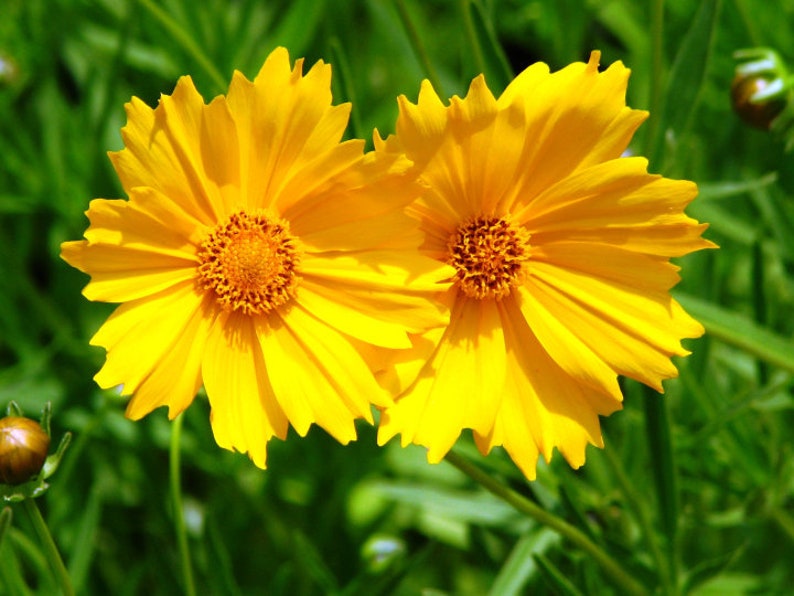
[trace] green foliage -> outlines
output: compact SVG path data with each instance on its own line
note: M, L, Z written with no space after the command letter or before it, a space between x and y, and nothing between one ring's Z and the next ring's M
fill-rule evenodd
M519 70L539 59L557 69L600 48L604 65L620 59L632 69L629 104L656 110L638 135L635 151L650 155L652 170L697 181L702 192L688 212L712 225L706 235L722 248L681 259L683 280L676 291L685 307L706 324L708 335L689 344L693 356L678 362L681 378L667 383L663 399L627 381L625 409L602 422L608 451L591 450L581 471L570 470L559 457L540 467L538 481L528 484L503 453L472 457L478 466L580 530L650 590L666 594L785 593L794 580L794 442L790 430L794 421L794 167L779 138L744 126L730 111L729 92L735 49L768 45L794 66L794 38L780 25L794 19L793 2L669 0L658 13L653 4L622 0L405 0L295 1L221 0L4 0L0 30L0 407L15 399L31 415L53 402L53 437L72 431L74 440L40 505L79 594L174 594L184 589L169 489L169 439L172 427L161 410L134 424L123 417L124 403L113 391L100 391L91 380L104 355L87 342L113 307L88 302L79 295L88 279L58 259L60 242L81 237L90 198L124 196L104 152L120 148L125 103L134 95L154 106L160 93L170 93L178 77L189 72L206 99L223 92L234 68L252 77L273 47L283 45L310 64L321 58L334 64L336 101L355 101L350 135L392 132L399 93L415 100L422 78L432 77L447 95L464 94L472 77L483 71L496 94ZM305 439L271 443L267 472L214 445L206 399L200 396L185 414L181 442L184 517L198 591L211 594L486 594L619 593L601 567L554 532L520 514L446 463L430 467L421 449L377 448L373 429L362 425L359 441L344 448L315 428ZM0 553L0 593L54 594L53 579L23 509L4 514ZM474 454L467 436L460 448Z

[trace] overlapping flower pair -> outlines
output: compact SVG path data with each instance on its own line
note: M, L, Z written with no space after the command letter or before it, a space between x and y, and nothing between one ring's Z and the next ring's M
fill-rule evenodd
M129 199L92 201L85 240L63 243L62 258L92 277L84 292L89 299L121 304L91 341L107 350L107 360L95 380L132 397L126 413L135 420L164 405L172 418L189 406L202 385L210 402L212 428L219 446L247 453L258 467L266 467L266 443L273 437L286 438L290 425L302 436L316 423L344 444L356 437L355 419L374 421L373 406L379 410L379 443L401 433L403 442L427 446L430 461L439 461L467 428L483 453L502 445L528 478L534 478L538 455L549 459L555 446L574 467L584 463L586 444L602 445L598 418L622 407L617 375L626 375L661 390L661 381L678 374L669 358L687 354L680 341L704 333L669 294L679 275L669 259L714 245L700 237L705 227L682 212L697 193L695 184L649 174L643 158L621 156L647 114L624 105L629 71L619 62L599 73L599 53L552 74L544 64L530 65L496 99L479 76L465 98L444 103L425 81L415 105L401 95L395 134L384 140L375 132L375 151L364 153L364 140L341 141L352 106L331 104L331 67L319 61L304 76L300 59L292 69L287 51L280 47L269 56L253 83L236 71L228 92L206 104L187 76L153 110L135 97L127 106L128 123L122 130L125 148L110 156Z

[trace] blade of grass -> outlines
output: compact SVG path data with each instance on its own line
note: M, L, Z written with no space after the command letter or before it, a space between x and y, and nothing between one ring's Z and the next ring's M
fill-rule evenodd
M216 87L215 92L220 93L224 92L227 86L226 79L190 35L181 27L179 23L152 0L137 0L141 5L173 38L196 62L210 78Z
M444 91L439 78L425 47L424 43L412 19L404 0L395 0L395 5L400 16L400 20L418 59L424 68L426 76L439 96L446 98Z
M692 296L677 294L676 298L689 313L703 324L708 334L714 338L736 347L772 365L794 373L794 342L759 326L744 316L714 304Z
M660 573L666 580L667 594L674 594L677 583L678 535L678 526L679 512L677 475L671 438L669 418L667 408L667 400L649 388L643 387L643 391L646 395L643 403L645 414L646 434L648 439L649 449L653 464L652 469L656 493L660 525L666 540L666 553L665 570L660 569Z
M656 123L652 123L653 133L648 135L650 145L646 154L651 164L655 164L662 154L667 131L672 131L676 139L680 138L688 127L697 106L698 97L706 79L706 74L714 33L717 28L720 0L704 0L700 5L691 26L680 45L666 82L664 105L654 107L661 110L660 118ZM654 48L654 81L659 74L661 48ZM663 0L655 0L656 11L662 11ZM662 40L661 35L655 35L654 39ZM663 18L655 14L655 20ZM658 81L653 85L659 85Z

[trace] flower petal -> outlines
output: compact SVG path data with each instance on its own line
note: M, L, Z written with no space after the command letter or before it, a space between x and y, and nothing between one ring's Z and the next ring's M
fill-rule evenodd
M626 148L634 132L647 117L647 112L629 109L625 105L625 94L630 71L619 62L614 63L604 72L598 73L599 52L593 52L588 63L575 63L549 75L545 65L533 65L517 76L499 100L500 109L510 105L521 107L525 113L524 133L527 141L522 159L524 166L520 194L528 199L537 195L549 186L576 171L607 160L618 158Z
M669 179L646 173L647 161L641 158L620 158L584 170L552 186L514 215L516 219L524 223L532 236L532 245L542 245L557 241L587 241L612 244L629 250L667 257L678 256L715 245L700 237L707 226L687 216L683 210L697 194L697 187L692 182Z
M155 294L176 284L194 278L197 264L193 239L200 237L195 225L167 200L154 189L136 189L132 201L99 199L92 201L88 213L91 225L85 234L87 240L63 243L61 256L71 265L91 275L91 282L83 292L89 299L113 302L123 302Z
M673 355L683 356L690 353L681 346L681 339L699 337L703 332L702 326L686 314L680 306L665 292L657 288L640 291L620 280L599 275L598 266L593 266L591 271L568 268L560 251L558 255L560 263L535 263L533 267L534 275L525 293L532 295L536 310L560 321L617 373L636 379L662 392L661 380L677 377L677 370L670 360ZM610 258L609 249L591 250L593 264L603 256L603 262ZM646 259L644 264L649 272L664 267L664 263L659 263ZM549 352L556 360L558 351L550 348ZM637 259L632 270L643 263Z
M389 408L384 411L381 419L378 437L379 444L383 444L396 434L402 434L402 444L415 443L428 447L428 459L432 464L440 461L457 439L464 428L471 428L482 434L489 433L501 402L501 397L506 371L505 344L500 317L495 301L476 301L460 297L454 304L450 325L432 357L425 366L415 384Z
M586 445L591 444L603 447L598 416L609 414L621 408L621 402L605 393L596 391L567 374L550 356L529 328L515 301L503 300L500 304L503 320L512 322L505 325L505 337L508 347L507 367L508 375L503 394L501 405L491 433L475 433L478 446L485 454L494 446L502 445L529 479L534 479L537 457L540 452L548 462L556 446L572 467L577 468L584 464Z
M220 216L218 189L205 174L202 162L201 134L202 116L205 106L190 77L181 77L171 96L162 95L159 106L153 110L136 98L126 105L128 121L122 132L125 150L108 154L127 192L136 187L149 187L158 191L180 206L196 220L208 225Z
M238 315L221 315L215 320L208 337L202 370L204 385L212 408L211 421L216 442L223 448L248 454L255 465L264 469L266 465L266 444L272 437L287 438L288 422L275 395L269 379L253 320L249 317Z
M269 208L283 193L283 188L298 173L301 166L328 151L339 151L342 156L345 150L337 147L347 123L351 105L331 106L331 66L318 61L306 75L302 75L303 59L298 59L291 70L287 49L278 48L269 55L256 78L251 82L235 71L226 99L236 122L237 133L240 140L241 184L248 208Z
M94 379L102 388L109 388L122 385L122 395L134 395L127 412L129 418L138 419L157 407L165 405L169 406L169 417L173 418L191 403L200 385L200 361L204 334L207 324L207 313L191 283L183 283L156 295L126 303L118 308L92 338L91 344L103 347L107 350L107 360Z
M390 404L391 400L377 384L363 359L343 336L295 305L285 316L271 316L267 323L258 320L257 331L268 375L274 392L285 415L301 436L306 434L311 424L316 423L342 443L347 443L356 438L354 419L363 418L372 423L370 403L382 406Z

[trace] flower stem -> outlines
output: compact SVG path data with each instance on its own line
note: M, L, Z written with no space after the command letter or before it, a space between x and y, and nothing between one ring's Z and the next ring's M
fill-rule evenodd
M180 555L185 592L186 596L196 596L195 585L184 516L181 488L180 471L180 440L183 416L182 413L173 420L170 447L170 486L174 520Z
M45 551L45 555L50 565L56 580L65 596L74 596L74 591L70 578L57 547L36 503L34 499L30 498L23 499L23 505L27 512L33 524L34 528Z
M489 491L524 514L528 515L540 523L554 530L591 556L614 581L621 588L623 593L636 595L647 594L647 590L621 567L616 561L578 529L529 500L493 478L459 455L450 451L445 457L447 461Z
M651 72L650 87L649 110L651 114L646 132L645 154L653 164L658 143L659 127L662 116L662 106L664 67L664 46L663 42L664 24L664 0L651 0Z

